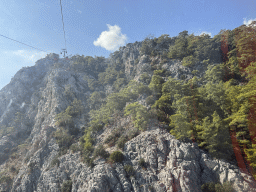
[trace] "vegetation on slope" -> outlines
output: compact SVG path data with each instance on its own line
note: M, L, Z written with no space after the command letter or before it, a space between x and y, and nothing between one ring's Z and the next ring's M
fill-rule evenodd
M80 140L83 146L83 150L88 162L92 162L87 158L94 152L93 141L93 133L98 131L113 121L113 115L117 110L120 114L131 115L134 126L143 131L147 128L148 121L152 115L156 115L161 123L167 125L166 129L178 139L185 141L189 139L197 143L203 149L207 151L214 157L231 161L235 159L234 142L238 142L241 148L240 152L252 167L252 172L256 178L256 153L255 128L256 105L255 96L255 84L256 62L255 52L256 48L255 41L255 29L244 26L231 30L223 30L212 38L207 34L196 36L185 31L181 32L177 37L169 37L169 35L163 35L157 38L147 37L142 43L140 50L140 55L148 55L154 70L152 77L145 73L141 75L139 82L132 80L128 82L125 75L123 60L119 50L113 53L106 68L99 69L101 58L94 59L76 56L75 70L92 71L93 79L88 81L88 85L93 92L89 99L90 113L90 121L87 126L85 134ZM201 62L208 69L203 77L199 79L195 76L188 81L178 80L171 78L169 73L162 69L161 65L171 59L179 59L185 67L192 67ZM113 85L113 93L107 95L97 89L95 85ZM60 115L66 118L66 122L59 119L59 123L68 123L71 116L75 113L71 107ZM114 143L118 142L121 149L127 140L127 136L117 135L122 138L119 142L112 137L108 142L113 139ZM136 102L141 95L145 95L147 107ZM193 75L198 74L198 70L194 70ZM160 60L153 60L156 55ZM204 86L198 87L199 82Z

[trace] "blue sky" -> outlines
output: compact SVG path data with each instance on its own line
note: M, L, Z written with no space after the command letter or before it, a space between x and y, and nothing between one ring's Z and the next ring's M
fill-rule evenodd
M107 57L121 46L137 41L141 41L150 34L158 37L163 34L169 34L171 37L176 36L182 31L186 30L191 34L199 35L204 32L209 33L212 37L217 34L222 29L233 29L243 24L249 24L251 20L256 20L256 0L167 0L78 0L62 0L62 7L65 27L68 55L102 56ZM59 54L62 48L65 48L65 44L61 17L60 0L0 0L0 34L45 51ZM7 85L18 70L27 66L33 66L36 60L46 56L47 53L23 45L0 36L0 89Z

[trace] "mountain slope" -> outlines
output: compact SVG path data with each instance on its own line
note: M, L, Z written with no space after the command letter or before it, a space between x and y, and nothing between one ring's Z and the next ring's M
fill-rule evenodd
M214 89L218 91L211 75L217 71L214 77L223 78L224 72L219 72L221 65L214 60L210 63L198 60L192 65L184 65L188 60L169 58L164 52L168 52L168 46L172 46L174 42L162 35L153 47L151 39L130 44L111 54L110 58L75 56L69 60L61 59L55 54L50 54L45 58L36 62L35 66L21 69L14 77L0 92L0 173L0 190L5 191L69 191L72 185L72 191L200 191L203 184L214 182L223 184L227 181L231 182L235 191L253 191L256 186L253 177L241 172L235 162L213 158L206 150L188 138L178 140L168 132L176 129L177 125L170 122L168 117L180 113L180 118L185 110L179 106L179 97L195 93L185 88L190 86L191 80L194 82L193 86L204 90L206 84L211 82ZM211 107L221 115L225 115L218 106L212 103ZM160 110L161 102L172 107ZM207 111L200 116L212 112L205 109L201 109ZM163 110L166 117L161 117ZM198 53L198 58L204 57ZM157 56L154 51L160 53ZM201 98L195 94L195 98ZM158 106L155 111L154 105ZM234 84L240 83L236 80ZM234 155L232 151L228 153Z

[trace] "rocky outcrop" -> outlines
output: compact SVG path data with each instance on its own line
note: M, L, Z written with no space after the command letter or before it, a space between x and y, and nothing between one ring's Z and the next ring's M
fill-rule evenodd
M251 177L240 172L239 168L223 161L214 160L204 152L194 143L184 143L177 140L167 132L162 129L156 128L152 128L152 130L146 131L126 143L123 152L126 159L121 163L108 164L105 159L99 158L95 160L96 165L92 170L81 162L79 153L69 153L63 156L59 157L59 166L46 169L50 166L50 162L56 154L58 147L52 140L42 149L37 152L28 164L34 163L32 171L24 170L20 172L13 185L12 191L41 191L60 191L63 182L67 180L72 180L72 192L92 191L135 192L146 192L152 190L161 192L182 191L189 191L193 192L197 191L201 192L201 185L208 182L220 180L221 183L228 181L232 182L235 190L240 192L256 190L256 185ZM133 178L125 171L124 165L132 165L135 171ZM142 168L138 162L142 157L147 164L146 168Z
M55 123L54 118L56 114L65 109L70 103L65 94L65 87L69 85L76 97L84 103L86 102L85 94L88 92L86 81L83 80L82 76L73 72L68 72L67 67L70 67L70 62L63 59L58 59L55 55L50 55L43 59L37 61L35 66L30 67L19 70L9 84L0 91L0 126L15 127L11 132L2 138L0 138L0 165L9 157L13 151L11 150L25 141L28 137L32 140L32 144L36 142L41 137L42 127L52 125ZM15 114L18 112L22 113L24 116L21 122L15 123ZM54 69L53 67L57 62L63 64L62 68ZM80 117L82 122L84 117ZM81 121L76 121L78 125Z

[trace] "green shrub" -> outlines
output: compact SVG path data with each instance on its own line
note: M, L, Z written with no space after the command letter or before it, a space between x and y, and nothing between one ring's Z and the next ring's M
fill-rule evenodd
M72 190L72 180L66 180L68 181L64 181L61 188L61 192L71 192Z
M154 191L154 187L150 185L148 187L149 191Z
M100 145L95 149L93 154L94 158L98 156L99 156L103 158L108 158L109 156L109 154L105 149L103 145Z
M80 133L80 129L76 127L70 127L69 130L69 134L72 135L76 136Z
M105 139L104 143L108 144L110 147L114 146L116 143L118 139L122 134L123 130L123 128L118 128L114 130L110 133L112 134L110 135Z
M138 163L139 165L140 166L146 168L146 163L144 159L145 158L141 158Z
M104 142L104 143L108 144L109 148L110 147L114 146L118 138L113 135L109 135Z
M116 70L113 66L112 67L108 67L105 72L101 73L98 75L100 84L106 85L107 84L112 84L119 78L123 78L124 76L123 72L121 71Z
M213 182L209 182L211 183L206 183L201 186L201 190L204 192L215 192L215 183Z
M79 142L81 150L83 150L85 142L84 137L85 136L79 138Z
M122 88L122 85L123 87L126 83L126 82L125 78L116 78L118 79L114 82L113 86L117 92L118 91Z
M29 163L27 162L29 161L31 156L27 156L24 160L25 163Z
M151 67L157 67L158 61L156 60L152 60L150 64L151 64Z
M91 153L93 150L93 141L94 141L91 135L91 133L89 130L84 136L84 143L83 150L87 153Z
M76 116L81 114L83 111L83 106L81 100L77 100L76 97L73 102L72 101L71 106L68 106L65 111L65 113L73 117L77 117Z
M85 134L82 138L81 140L81 138L79 139L81 146L82 150L81 153L82 151L82 156L83 162L85 162L88 166L92 168L94 167L94 163L93 162L94 158L90 158L91 155L94 149L93 145L94 141L94 140L91 135L91 131L86 129Z
M70 147L70 151L71 149L72 153L75 153L81 150L80 146L76 143L72 144Z
M62 63L56 63L53 65L53 69L56 69L61 68L65 65Z
M91 94L89 99L88 102L90 109L96 110L100 109L101 106L104 102L104 100L106 96L104 92L98 92L96 91Z
M3 175L1 176L0 177L0 184L4 183L8 183L6 184L9 185L12 183L12 180L10 176L7 176Z
M123 153L119 151L114 151L114 152L110 154L110 160L114 162L122 162L124 158Z
M185 75L181 75L181 80L185 80L186 78L186 76Z
M166 75L164 75L166 71L167 70L163 69L161 70L156 70L154 71L154 75L157 75L162 77Z
M28 173L30 174L35 170L36 166L36 162L30 162L28 165Z
M208 60L203 60L203 62L202 63L206 66L210 65L209 64L210 59L206 59Z
M128 137L129 136L122 136L118 139L117 146L118 148L123 150L125 143L129 140Z
M223 183L223 186L221 183L209 182L211 183L206 183L201 186L202 191L205 192L234 192L234 190L231 183L227 181Z
M59 157L55 157L52 161L51 163L51 167L54 167L56 164L58 168L60 163L60 162L58 158Z
M90 124L91 126L89 127L93 130L98 132L99 131L103 129L104 125L101 123L96 122L98 121L91 121Z
M94 159L95 158L91 158L87 157L86 156L85 161L88 167L89 166L91 169L96 165L93 163Z
M71 136L68 132L68 130L63 129L65 128L61 128L59 129L53 133L54 138L55 136L56 141L59 146L59 155L63 155L63 154L67 153L68 148L71 146L73 139L74 136Z
M160 64L163 64L168 62L167 59L162 59L164 60L161 60Z
M155 99L153 95L149 96L148 96L145 101L147 105L153 105L155 103Z
M216 192L234 192L234 190L231 183L227 181L222 184L224 185L222 185L219 183L215 184L215 188Z
M187 56L189 52L188 47L188 31L184 31L179 33L179 37L178 35L175 39L175 44L169 47L169 50L168 57L172 59L177 59L175 58L181 59Z
M125 172L126 171L128 175L133 176L135 175L135 171L132 165L125 165L124 168Z
M150 93L150 89L145 85L132 80L129 83L126 87L121 89L118 93L111 93L106 99L106 104L103 104L99 110L90 110L90 115L91 119L90 126L91 127L94 125L101 125L108 124L110 119L112 118L112 114L116 111L122 111L124 107L125 107L127 102L130 102L138 98L140 94L145 94L149 95Z
M72 126L73 124L73 122L72 117L76 117L77 115L81 115L81 112L82 114L84 108L83 107L81 100L77 100L76 97L73 102L72 101L71 106L68 106L65 111L64 113L64 111L58 114L57 114L55 118L56 122L55 124L58 126Z
M152 62L151 64L151 70L153 71L158 69L158 66L156 65L152 65Z
M5 135L12 133L14 131L14 127L7 127L4 125L0 125L0 138Z
M150 56L154 57L155 56L157 55L156 51L154 50L152 50Z
M112 134L116 136L117 137L121 136L124 130L124 128L122 127L118 127L120 128L116 128L116 129L112 131Z
M72 118L73 117L69 115L65 112L60 112L62 113L57 114L55 118L56 122L55 124L58 126L72 125L73 123Z
M67 148L72 144L73 136L71 136L68 132L68 131L63 128L62 128L58 129L58 130L53 133L55 134L53 134L60 148Z
M155 106L159 106L158 105L159 100L157 100L153 107L149 110L149 118L152 119L157 119L159 116L158 117L159 111Z
M140 133L140 132L137 128L132 130L128 133L128 139L130 140L135 137L139 135Z
M150 83L149 86L148 86L153 93L155 95L159 97L161 96L162 88L162 84L164 83L164 79L161 76L154 72L154 75L153 75ZM162 71L160 70L154 70L157 71Z
M71 88L71 85L69 84L67 85L65 85L65 89L64 93L67 98L70 99L74 98L75 97L74 93Z
M152 119L157 118L158 121L169 124L169 120L165 112L159 109L155 108L151 108L150 112L149 110L151 120ZM160 105L158 104L160 103L161 106L161 103L159 102L158 102L159 100L156 102L156 105Z
M197 63L195 62L199 62L198 61L196 58L191 55L191 56L184 57L182 61L182 65L186 67L189 67L187 66L191 67Z
M153 37L147 37L142 41L142 45L139 52L140 52L140 55L150 55L153 50L154 45L156 44L152 38Z
M15 152L11 154L10 158L13 159L17 159L19 156L20 155L16 152Z
M16 112L18 113L15 113L15 117L14 121L16 124L17 125L18 125L23 122L23 121L25 118L25 117L24 113L20 112Z
M96 57L94 58L90 56L85 56L87 57L77 55L76 56L72 56L71 60L73 61L71 64L71 70L73 70L80 73L81 72L89 73L90 75L94 76L98 73L104 71L105 67L103 64L104 63L105 65L105 58L103 57Z
M87 79L88 84L88 88L89 87L91 91L94 91L96 87L98 87L100 83L98 83L100 82L94 79L89 79L91 78Z
M9 169L10 172L17 173L19 171L13 166L12 165Z
M66 148L60 148L58 154L58 156L61 156L67 153L68 151L68 149Z
M24 143L20 145L18 145L18 147L20 150L24 150L28 148L28 143Z
M191 73L195 75L196 74L200 71L197 70L193 70Z
M149 120L149 113L147 112L147 108L137 102L129 104L128 104L125 109L125 115L132 115L132 120L134 124L138 129L143 131L146 130Z
M147 74L149 73L143 73L140 77L140 81L147 85L150 83L151 77Z

